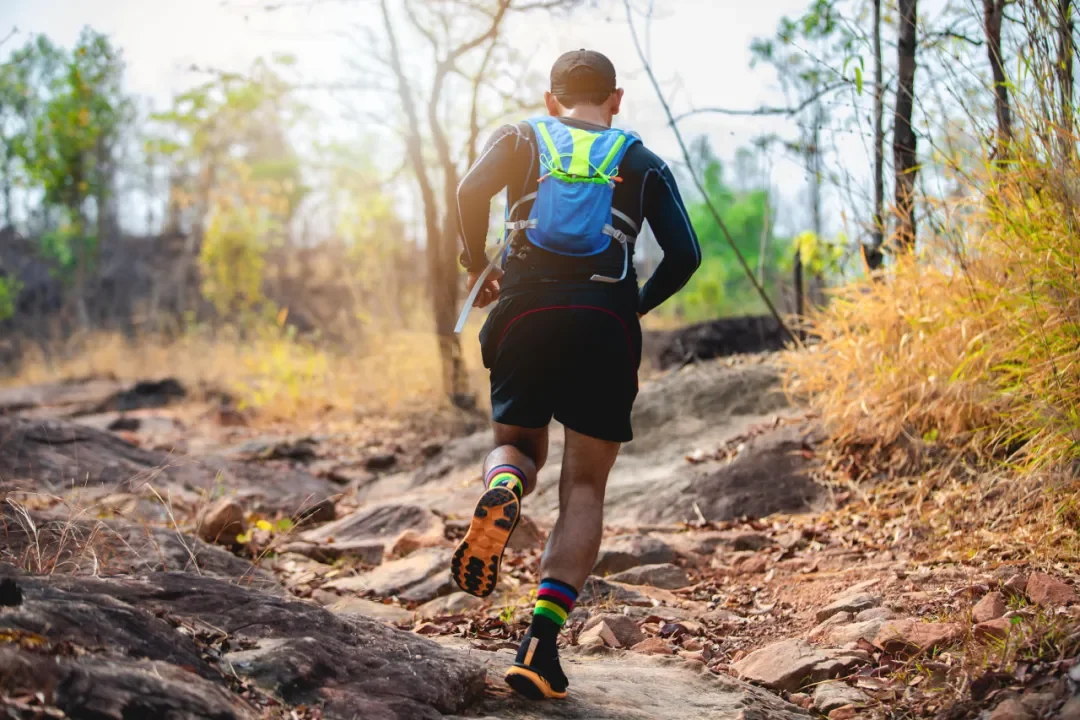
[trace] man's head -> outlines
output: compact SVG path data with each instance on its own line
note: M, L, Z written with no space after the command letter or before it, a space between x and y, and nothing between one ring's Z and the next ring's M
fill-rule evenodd
M550 91L545 94L545 102L550 115L557 116L566 115L571 109L592 110L598 116L606 119L607 124L611 124L611 118L619 113L623 90L616 87L616 71L610 60L600 53L583 49L562 54L551 68Z

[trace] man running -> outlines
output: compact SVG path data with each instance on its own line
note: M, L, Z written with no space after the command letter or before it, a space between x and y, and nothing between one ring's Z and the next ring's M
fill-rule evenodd
M462 590L483 598L495 590L503 551L518 520L521 499L532 492L548 452L548 426L553 417L566 428L559 492L559 515L541 560L541 582L532 622L506 679L512 688L531 699L565 698L568 682L557 657L557 636L594 564L602 538L604 493L608 476L622 443L632 440L630 414L636 395L641 346L640 316L657 307L685 284L700 264L700 249L670 169L633 135L610 127L623 99L612 63L598 52L582 50L563 54L553 66L545 99L549 116L499 128L460 185L457 196L464 248L460 261L468 272L470 290L480 283L473 306L482 308L498 300L480 334L484 364L490 371L495 448L487 457L483 468L485 487L467 534L454 556L451 573ZM507 237L499 268L489 272L484 250L492 196L507 189ZM630 259L643 220L647 220L664 252L663 260L640 291Z

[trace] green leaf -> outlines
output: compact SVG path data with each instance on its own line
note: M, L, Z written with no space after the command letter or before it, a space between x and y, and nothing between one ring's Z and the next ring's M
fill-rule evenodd
M861 96L863 92L863 71L861 67L857 66L855 69L855 81L857 93Z

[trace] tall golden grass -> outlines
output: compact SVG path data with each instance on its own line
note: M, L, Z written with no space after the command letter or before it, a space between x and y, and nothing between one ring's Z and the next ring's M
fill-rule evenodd
M1009 163L986 164L980 173L962 178L968 187L964 197L943 203L939 210L948 219L943 230L925 240L919 258L898 260L882 277L858 282L836 290L829 304L809 319L809 330L820 341L806 350L786 354L788 391L807 398L821 414L839 443L883 450L904 439L975 453L979 458L1027 471L1073 466L1080 458L1080 187L1080 165L1074 152L1057 152L1048 144L1030 136L1015 142Z

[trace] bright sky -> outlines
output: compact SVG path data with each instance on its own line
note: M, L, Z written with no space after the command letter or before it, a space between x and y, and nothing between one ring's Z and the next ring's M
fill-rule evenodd
M192 64L223 69L245 70L254 58L282 51L297 55L300 70L307 79L343 76L349 45L340 35L348 29L341 5L323 2L306 9L266 13L256 8L259 0L182 0L0 0L0 38L14 25L20 33L8 46L22 43L30 34L43 33L69 47L85 24L110 35L125 53L129 90L152 99L162 108L172 95L197 79L188 69ZM808 6L807 0L658 0L650 47L656 71L678 110L711 105L742 108L785 103L770 70L749 70L749 44L754 37L772 35L782 15L797 15ZM534 60L535 69L545 73L562 49L587 46L606 52L615 63L627 93L622 124L639 131L648 145L665 157L676 160L678 149L632 46L621 0L598 0L598 8L576 13L570 21L531 15L527 22L511 28L511 36ZM792 137L794 127L785 121L707 115L687 121L682 127L688 138L707 132L721 157L732 158L735 150L763 132L778 131ZM799 166L778 151L773 181L784 188L789 219L780 226L806 225L799 197L803 174ZM351 0L348 18L362 22L374 20L375 3L370 0ZM866 158L863 145L858 139L846 151Z

